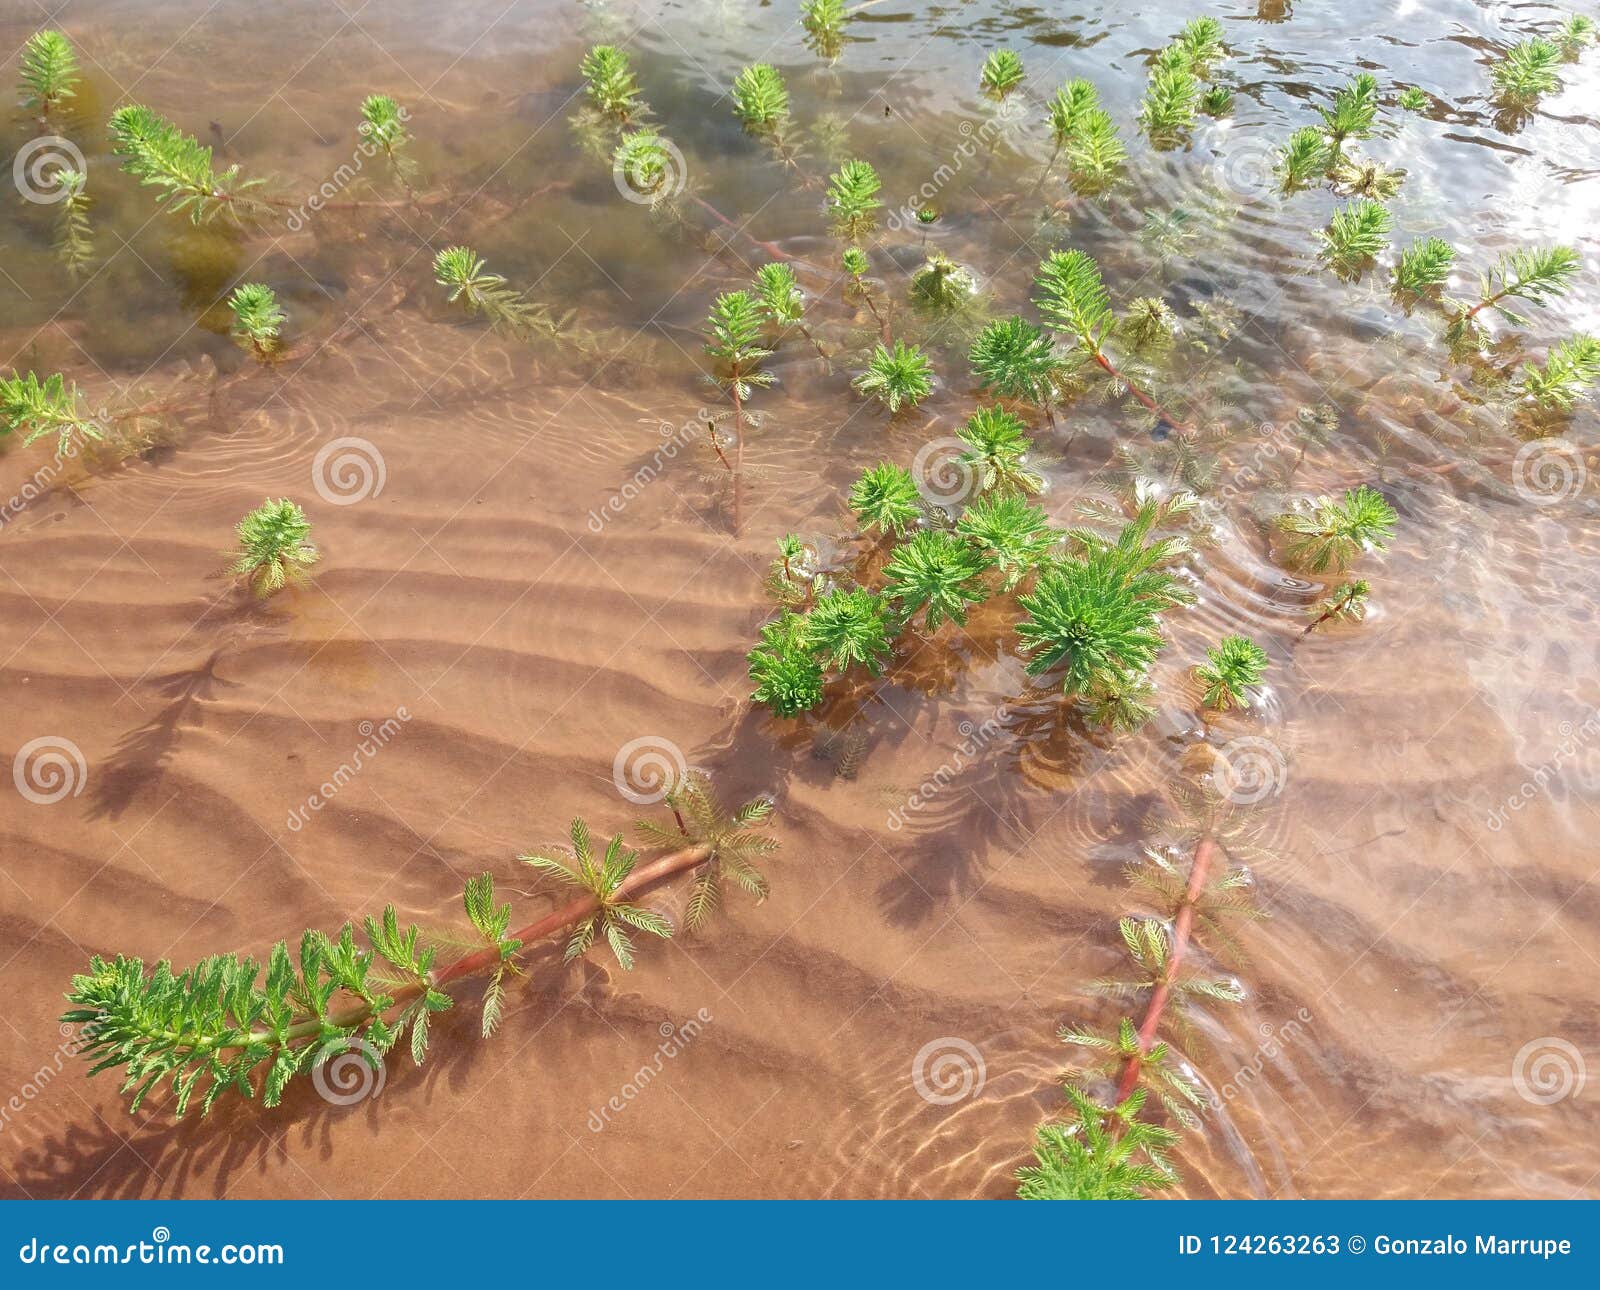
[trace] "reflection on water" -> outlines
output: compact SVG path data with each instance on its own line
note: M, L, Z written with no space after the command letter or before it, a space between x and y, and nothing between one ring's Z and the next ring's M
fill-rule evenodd
M0 1087L18 1086L56 1049L59 990L91 951L188 960L356 916L386 901L430 924L449 918L465 874L496 872L579 813L611 829L637 813L611 786L617 748L662 736L740 795L774 793L785 847L771 898L647 959L633 976L540 964L491 1044L448 1028L427 1071L393 1070L381 1103L346 1111L308 1098L175 1130L154 1110L129 1123L102 1081L57 1080L17 1118L4 1186L34 1194L1003 1195L1070 1057L1055 1029L1115 1021L1090 983L1119 969L1115 921L1138 901L1121 881L1150 813L1205 740L1267 739L1283 758L1282 785L1260 808L1262 923L1243 929L1245 1007L1195 1016L1194 1070L1223 1100L1181 1150L1189 1195L1564 1195L1592 1192L1593 1103L1521 1097L1512 1073L1528 1044L1557 1039L1595 1060L1594 766L1594 411L1554 427L1568 447L1518 454L1529 424L1493 379L1600 316L1592 272L1600 201L1599 57L1579 61L1525 120L1507 121L1486 98L1488 58L1555 11L1470 5L1222 6L1234 111L1159 154L1135 135L1148 60L1194 11L873 5L831 61L806 50L794 6L396 4L351 17L334 7L95 3L69 15L88 79L60 128L85 155L92 253L78 282L63 273L48 205L5 202L0 366L66 372L93 402L164 407L125 463L52 461L44 444L0 455L0 639L14 745L48 732L83 749L90 791L48 808L0 795L10 1022ZM842 564L843 494L860 470L950 434L974 406L966 346L983 316L1024 312L1041 256L1070 246L1096 256L1117 305L1159 296L1182 330L1151 371L1193 433L1163 433L1096 393L1038 432L1047 511L1069 524L1077 501L1142 478L1206 496L1196 607L1169 615L1157 720L1140 735L1108 741L1026 685L1003 613L908 648L882 684L843 689L814 721L779 725L748 709L743 656L766 612L761 582L777 536L793 531ZM1315 261L1334 195L1276 191L1274 149L1359 67L1377 74L1387 104L1365 152L1403 171L1393 241L1440 235L1458 247L1459 291L1506 248L1564 240L1589 268L1572 298L1501 334L1477 367L1451 356L1436 312L1394 302L1381 269L1342 284ZM940 384L916 416L890 423L848 390L876 329L840 302L818 180L851 155L882 173L888 227L870 246L875 289L896 302L932 247L975 272L978 312L944 327L897 313L933 354ZM744 513L736 539L718 463L690 428L716 397L700 378L704 310L776 250L796 262L827 363L798 343L781 349L748 446ZM1402 514L1366 623L1293 643L1320 588L1283 568L1268 525L1287 498L1374 483ZM128 99L162 110L287 202L256 230L170 218L115 165L102 122ZM573 121L581 51L601 39L628 46L655 122L683 153L692 234L626 200ZM455 242L602 337L612 362L517 344L447 310L431 277L433 252ZM262 607L241 605L218 578L233 522L265 495L299 499L325 553L312 586ZM1091 200L1049 177L1045 100L1070 76L1091 77L1133 152L1125 182ZM1268 647L1270 694L1250 713L1201 722L1190 669L1208 644L1242 630ZM587 1111L654 1052L658 1023L707 1009L716 1020L624 1121L593 1134ZM784 72L794 121L787 161L738 127L726 94L735 72L761 58ZM375 91L407 105L422 202L404 196L358 149L358 104ZM241 280L272 285L290 317L282 360L257 368L228 339L224 296ZM284 815L341 762L361 726L405 706L415 717L372 767L294 835ZM948 1037L976 1048L986 1072L958 1101L929 1102L912 1080L919 1052ZM317 454L340 438L372 447L385 482L353 502L315 487ZM983 55L1003 45L1020 52L1029 78L1003 111L976 92ZM13 9L0 22L15 49L36 19ZM1407 84L1431 96L1420 115L1391 106ZM5 127L12 155L38 130L20 116Z

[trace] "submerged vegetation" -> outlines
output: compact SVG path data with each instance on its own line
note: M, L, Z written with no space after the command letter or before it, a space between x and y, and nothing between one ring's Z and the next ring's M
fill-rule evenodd
M697 284L732 262L739 275L704 292L700 363L719 400L697 421L730 493L733 535L759 518L746 505L747 460L787 429L770 411L800 363L836 379L841 425L858 411L880 440L844 496L847 530L831 545L782 534L765 583L776 605L746 654L751 698L779 722L822 724L888 680L905 681L922 646L991 630L1024 661L1026 699L1061 728L1108 748L1175 704L1201 733L1265 719L1259 687L1272 664L1314 631L1364 619L1374 587L1350 571L1394 541L1400 517L1357 460L1343 461L1328 494L1293 489L1317 417L1299 414L1300 450L1260 517L1265 558L1312 579L1283 631L1174 642L1173 627L1207 571L1197 554L1224 504L1217 444L1249 441L1198 385L1240 383L1224 362L1200 381L1171 360L1176 350L1212 356L1240 324L1231 301L1199 298L1176 273L1134 274L1117 248L1084 250L1063 209L1118 210L1141 132L1151 149L1172 151L1245 126L1218 122L1252 87L1229 77L1223 24L1201 15L1152 56L1135 122L1118 123L1087 78L1035 93L1016 52L991 50L968 91L995 115L1032 111L1025 193L985 193L984 205L1040 242L1028 296L998 305L989 267L949 232L944 193L889 210L883 178L842 129L803 120L806 95L767 61L743 67L716 112L752 165L783 164L810 193L827 266L760 240L693 188L623 49L598 43L582 57L578 134L651 215L709 242ZM274 946L264 964L229 953L187 969L97 956L72 984L67 1021L84 1023L95 1070L119 1068L133 1107L163 1091L179 1114L234 1090L276 1106L293 1078L353 1042L382 1056L407 1036L419 1064L430 1046L429 1018L459 1002L458 982L482 976L482 1032L501 1022L506 980L545 938L563 937L565 961L599 948L630 970L644 938L671 938L677 929L640 897L667 876L692 874L685 926L699 927L731 885L763 900L766 798L726 813L692 773L666 795L675 822L645 829L654 861L574 821L568 851L531 850L518 858L568 902L518 930L486 873L462 893L471 951L445 964L446 939L401 926L395 911ZM1181 1009L1238 1001L1238 982L1194 967L1196 937L1218 956L1236 951L1226 922L1256 916L1246 869L1249 828L1209 784L1174 788L1179 815L1127 875L1153 909L1117 924L1135 979L1101 984L1126 1011L1110 1031L1070 1027L1061 1037L1092 1056L1068 1081L1063 1116L1040 1126L1017 1192L1027 1198L1134 1198L1177 1185L1172 1153L1204 1097L1189 1060L1162 1027ZM1398 132L1390 107L1427 114L1435 98L1362 71L1317 104L1273 151L1278 202L1306 202L1305 246L1342 280L1382 265L1382 305L1441 316L1451 353L1483 376L1493 354L1508 403L1568 415L1600 382L1600 340L1581 332L1539 346L1487 334L1491 317L1517 328L1571 290L1583 265L1574 246L1514 247L1501 255L1405 229L1404 173L1364 151ZM113 154L162 209L235 236L286 201L149 107L118 106L107 124ZM499 275L463 240L433 254L431 297L513 339L555 342L609 365L619 350ZM82 446L148 409L98 410L64 375L0 377L0 434ZM305 577L319 559L304 511L290 499L266 500L238 523L230 573L264 598ZM1129 436L1082 496L1053 498L1041 444L1091 394L1122 410ZM1487 73L1497 102L1525 109L1561 87L1561 68L1594 41L1593 24L1577 16L1496 56ZM281 350L287 318L272 287L227 276L204 299L221 317L221 293L256 377ZM69 41L41 31L21 53L22 103L40 117L63 111L83 79ZM386 94L361 99L359 124L410 201L346 203L364 209L415 208L417 171L405 110ZM80 276L94 261L84 174L65 169L55 232L60 264ZM812 49L833 61L858 10L839 0L805 0L800 18ZM1141 237L1196 258L1189 211L1151 211ZM1484 263L1476 294L1459 299L1454 276ZM939 370L954 349L972 378ZM905 432L942 425L918 451ZM1046 441L1051 453L1075 451L1070 434Z

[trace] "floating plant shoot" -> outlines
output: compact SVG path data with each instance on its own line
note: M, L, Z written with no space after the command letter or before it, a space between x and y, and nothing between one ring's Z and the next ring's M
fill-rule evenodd
M70 41L58 30L48 29L37 32L25 42L20 55L22 99L23 108L45 118L74 96L80 79L77 61Z
M1319 497L1306 509L1288 512L1278 518L1278 527L1289 536L1285 555L1292 564L1314 574L1344 570L1365 551L1386 549L1398 517L1383 495L1364 485L1346 491L1342 498Z
M227 301L234 319L233 335L259 359L265 360L272 357L279 347L280 329L287 318L279 306L275 292L263 283L245 283L236 288Z
M340 1053L359 1051L378 1062L408 1037L412 1061L421 1066L431 1045L430 1018L457 1005L456 993L469 978L488 977L481 1005L483 1035L492 1035L503 1016L505 978L532 949L552 936L565 935L567 960L585 952L603 938L626 971L634 961L630 928L663 938L673 935L670 922L635 899L670 876L694 873L689 922L698 924L709 914L727 880L763 899L767 882L753 864L776 846L758 831L770 817L770 803L760 798L728 816L713 800L703 779L689 776L668 797L683 827L670 852L641 865L617 835L597 857L583 820L573 822L571 853L531 852L523 859L573 898L525 926L511 929L511 906L497 902L492 874L470 878L462 898L466 929L439 939L401 922L393 905L363 922L361 933L349 922L333 935L312 929L272 947L264 964L236 953L215 955L179 972L165 959L149 967L138 957L92 958L86 972L73 978L63 1022L82 1025L90 1074L118 1069L132 1111L153 1094L166 1093L177 1117L196 1104L205 1113L227 1092L277 1107L292 1080ZM446 963L439 955L461 942L478 947ZM665 831L655 828L646 837L658 849Z
M759 419L746 406L755 388L770 385L774 376L761 370L762 362L773 353L761 343L763 311L755 296L745 290L719 294L708 318L705 351L712 360L711 379L726 393L732 405L731 413L714 418L712 431L714 446L717 434L716 421L730 420L736 449L731 463L722 458L732 475L734 491L733 522L736 532L740 523L742 491L742 471L746 429Z
M852 385L863 394L877 400L893 415L914 407L932 391L932 362L918 346L895 340L891 348L879 343L874 349L865 370L853 379Z
M991 52L984 60L980 73L980 85L984 94L998 101L1004 101L1024 80L1024 69L1020 58L1014 51L1002 49Z
M310 525L301 508L289 499L269 499L240 519L236 529L240 549L230 569L231 573L242 578L257 596L264 599L300 580L320 557L316 547L309 541Z
M1204 688L1203 702L1208 707L1223 711L1232 707L1249 708L1248 691L1259 683L1269 661L1266 652L1252 640L1242 635L1229 635L1207 652L1206 659L1195 671Z
M41 380L32 371L0 379L0 430L7 434L21 433L25 445L51 433L58 437L58 450L64 453L70 448L75 437L97 440L103 437L100 428L86 410L79 389L58 373Z

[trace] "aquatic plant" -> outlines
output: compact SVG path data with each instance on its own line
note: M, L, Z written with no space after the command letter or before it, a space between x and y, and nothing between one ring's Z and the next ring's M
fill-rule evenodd
M1042 329L1020 317L1014 316L987 323L973 343L969 355L970 364L981 389L1003 397L1021 400L1039 407L1050 415L1059 363L1052 341Z
M1445 283L1454 264L1455 252L1451 245L1439 238L1430 236L1419 240L1401 252L1394 271L1394 289L1399 292L1424 294L1434 291Z
M1234 95L1232 89L1223 85L1211 85L1206 88L1200 98L1199 109L1203 114L1216 118L1220 118L1229 114L1232 110Z
M963 537L946 530L922 530L913 534L909 540L896 547L883 571L887 582L885 596L898 603L905 620L912 620L921 610L924 630L932 633L945 618L959 625L965 623L968 605L982 603L989 594L982 578L989 566L989 560Z
M827 207L837 233L854 241L872 231L876 225L876 212L883 204L877 195L881 188L881 180L870 163L858 159L845 162L830 178L826 198Z
M1427 93L1417 86L1409 86L1400 90L1396 99L1397 105L1405 111L1419 113L1426 111L1432 102Z
M770 797L757 797L729 813L714 796L708 776L693 769L674 783L663 799L675 818L673 827L642 820L637 827L646 844L659 851L676 852L686 845L707 850L707 859L694 870L683 925L687 931L698 931L722 902L724 888L729 884L741 888L760 905L770 893L770 884L754 863L778 850L779 843L761 830L775 807Z
M1325 133L1316 127L1306 126L1293 132L1279 154L1277 165L1285 190L1290 191L1303 186L1326 172L1331 164L1333 155Z
M1498 98L1504 103L1517 106L1528 105L1544 94L1559 90L1561 83L1558 68L1563 58L1561 48L1540 37L1532 37L1518 42L1507 49L1490 67L1490 78Z
M622 138L613 153L613 169L625 177L631 189L639 195L650 199L652 205L666 204L677 195L679 174L667 141L654 129L640 128Z
M74 97L79 79L79 70L72 44L59 30L47 29L37 32L25 42L20 54L20 77L23 108L44 118L67 100Z
M732 94L735 114L747 128L753 131L770 131L776 129L787 116L789 108L788 92L781 76L772 65L758 62L740 72L733 83Z
M1042 510L1019 493L994 491L984 494L967 507L957 521L956 531L973 545L1001 575L1001 590L1011 592L1029 575L1047 564L1062 536L1050 526Z
M911 277L910 293L912 300L924 308L936 312L947 312L958 309L970 301L976 286L971 272L942 253L934 252Z
M67 167L55 173L55 182L62 193L56 204L56 232L54 244L58 259L74 281L80 278L93 258L92 230L88 216L90 201L86 189L86 174Z
M881 402L893 416L905 408L913 408L932 391L932 363L919 347L896 339L890 349L881 343L875 346L865 370L853 379L852 384L860 392Z
M1278 518L1278 527L1289 536L1286 555L1291 564L1316 574L1345 570L1362 552L1385 550L1398 516L1381 493L1363 485L1346 491L1342 499L1320 497L1306 510L1288 512Z
M1378 107L1378 85L1375 77L1367 72L1361 72L1337 91L1331 106L1319 109L1332 159L1338 160L1347 141L1368 137L1376 127Z
M25 445L53 432L58 438L58 450L64 453L69 449L75 436L91 440L102 439L102 431L84 407L80 392L75 384L69 384L61 373L52 374L41 382L33 371L0 379L0 430L7 434L21 433Z
M874 677L881 672L884 659L890 655L892 632L887 602L868 589L835 587L819 598L806 617L805 638L809 645L834 672L845 673L852 665L860 664Z
M1207 652L1206 661L1197 667L1196 674L1204 688L1203 704L1222 711L1234 706L1249 708L1248 690L1259 683L1269 661L1264 649L1243 635L1229 635Z
M1014 51L1003 49L991 52L985 59L980 70L980 87L987 96L1002 101L1024 80L1024 69L1020 58Z
M1588 334L1579 334L1562 341L1551 350L1542 366L1530 363L1524 364L1521 375L1523 392L1541 406L1567 411L1573 408L1600 378L1600 340Z
M1057 92L1047 107L1053 142L1052 154L1040 179L1040 185L1053 168L1058 157L1065 154L1070 181L1080 191L1090 193L1102 190L1116 177L1128 156L1112 117L1100 106L1098 92L1090 82L1081 78L1070 81Z
M1193 73L1202 78L1209 78L1213 65L1226 55L1222 23L1212 16L1202 16L1190 20L1182 29L1173 44Z
M1560 51L1564 61L1572 61L1597 38L1596 23L1585 15L1571 14L1567 16L1551 35L1550 40Z
M1040 492L1044 486L1043 478L1026 466L1027 456L1034 446L1021 419L997 405L991 408L980 408L957 433L957 437L969 447L957 458L973 475L975 485L980 490L1030 494Z
M381 150L399 179L409 193L416 166L405 151L410 142L410 136L405 127L403 110L393 98L386 95L374 94L363 100L361 132Z
M188 212L193 223L203 223L223 213L240 222L255 216L258 204L248 194L263 181L243 178L236 163L220 173L213 168L211 150L144 105L128 104L113 112L108 126L113 142L113 152L122 158L122 169L157 190L156 200L172 213Z
M1025 1200L1143 1200L1149 1192L1171 1189L1178 1179L1165 1154L1179 1141L1177 1133L1137 1117L1148 1095L1139 1089L1112 1108L1104 1108L1079 1089L1068 1084L1065 1091L1075 1113L1068 1124L1048 1122L1037 1129L1034 1147L1035 1165L1019 1168L1017 1196Z
M616 837L597 860L582 821L574 821L572 858L544 851L527 857L537 870L578 895L525 927L510 928L510 904L497 904L492 874L470 878L462 899L472 951L440 964L440 950L461 940L455 932L440 940L410 925L403 930L393 905L363 922L364 948L350 922L333 935L307 929L293 951L285 940L273 946L264 963L233 953L211 956L180 972L165 959L148 968L140 958L93 956L85 973L73 976L63 1023L83 1026L80 1053L91 1063L90 1074L119 1069L131 1112L153 1094L166 1091L178 1117L196 1103L204 1113L229 1091L276 1108L293 1079L344 1053L358 1052L374 1064L409 1036L411 1059L422 1065L430 1045L430 1017L456 1005L452 991L471 977L489 977L481 1005L483 1035L493 1034L503 1009L505 976L521 971L516 960L545 939L577 928L567 940L567 954L603 935L626 968L633 960L629 927L663 937L672 931L663 917L633 902L637 895L679 872L696 874L690 902L700 920L710 911L725 877L762 899L767 885L751 863L776 845L754 833L769 819L770 803L759 798L728 817L715 805L703 780L677 784L671 797L685 825L679 847L641 866Z
M287 318L279 307L275 293L269 286L257 283L245 283L237 287L227 301L234 318L233 336L251 349L257 358L266 359L278 349L281 326Z
M1479 301L1464 309L1457 320L1458 328L1471 324L1484 309L1492 309L1514 325L1527 325L1529 320L1505 302L1517 299L1533 306L1542 307L1566 294L1582 264L1575 248L1563 244L1544 247L1522 248L1503 255L1480 279Z
M761 363L773 353L761 343L763 311L755 296L744 290L720 294L714 302L707 321L707 341L704 348L712 361L711 378L727 395L732 404L731 419L735 443L735 455L732 464L725 463L732 473L734 489L733 521L736 532L741 522L742 478L745 430L755 422L746 405L755 388L771 385L773 374L761 371ZM713 440L715 444L716 429L713 423Z
M436 283L447 290L449 303L459 303L469 315L482 317L495 330L523 339L541 335L549 339L578 342L570 329L571 315L557 317L544 305L512 287L502 275L489 272L483 259L470 247L458 245L443 249L434 256L433 266Z
M882 462L863 473L851 487L848 503L867 533L877 530L899 537L925 515L920 493L915 480L908 470L892 463Z
M1177 316L1166 302L1156 297L1140 297L1129 302L1123 318L1118 325L1118 334L1127 338L1137 347L1147 347L1164 343L1177 334L1179 327Z
M1301 638L1308 635L1326 622L1343 620L1358 621L1364 617L1371 586L1365 579L1355 579L1341 584L1312 609L1312 620L1301 632Z
M243 578L258 597L266 598L298 580L321 556L309 539L310 525L300 507L288 499L273 500L269 498L242 518L236 527L240 550L228 572Z
M792 717L819 704L823 697L824 677L822 663L813 651L807 632L808 626L805 617L786 610L780 617L761 628L759 643L748 653L747 660L750 679L756 684L751 699L767 706L778 717Z
M1321 236L1323 258L1337 273L1353 274L1372 261L1387 245L1387 235L1393 222L1390 212L1380 203L1365 198L1354 200L1335 212Z
M836 58L841 50L844 24L849 16L844 0L803 0L801 7L801 23L814 49L824 57Z
M1153 144L1159 147L1171 146L1193 125L1200 101L1201 81L1187 66L1157 67L1152 72L1138 115L1141 126Z
M770 563L764 586L778 605L790 607L808 604L815 589L815 574L808 566L810 553L801 538L794 534L786 534L777 539L778 556Z
M1335 164L1328 174L1333 190L1341 195L1358 196L1382 202L1397 194L1405 178L1405 171L1388 167L1382 163L1371 159L1346 157Z
M639 86L631 70L628 55L611 45L596 45L585 54L580 63L580 70L585 82L585 93L591 107L596 111L621 123L631 122L642 110Z

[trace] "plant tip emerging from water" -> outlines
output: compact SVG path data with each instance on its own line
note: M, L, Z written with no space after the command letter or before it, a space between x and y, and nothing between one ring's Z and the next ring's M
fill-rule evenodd
M921 494L911 473L903 467L884 461L863 473L851 487L848 503L866 532L880 531L900 538L925 515Z
M758 63L745 68L735 79L732 90L735 115L752 131L774 130L787 117L789 104L788 92L781 76L771 64Z
M591 898L594 909L575 923L562 956L568 962L586 952L599 939L606 941L623 971L633 969L635 951L631 933L634 929L663 939L672 937L672 924L663 916L624 899L624 886L637 864L637 852L625 847L621 835L613 836L602 856L596 857L586 823L575 818L570 831L571 855L556 851L530 852L518 858L535 870L542 880Z
M1345 570L1363 551L1383 551L1392 537L1398 516L1381 493L1363 485L1345 492L1342 499L1319 497L1307 511L1289 512L1279 517L1278 527L1289 535L1287 556L1291 564L1314 574Z
M1402 252L1396 265L1394 276L1394 286L1396 291L1421 295L1436 291L1446 282L1454 263L1455 253L1450 244L1437 237L1426 237L1414 243Z
M806 617L805 640L835 672L844 673L853 665L860 664L873 676L877 676L890 653L892 636L888 608L884 600L869 590L858 588L833 588L820 598Z
M227 300L234 319L233 335L242 343L250 347L257 357L264 359L269 357L278 349L281 326L287 318L279 307L275 293L269 286L257 283L245 283L237 287Z
M881 181L875 169L865 161L854 159L845 162L830 178L826 199L827 207L837 233L853 241L872 231L876 224L876 212L883 204L878 198Z
M932 391L932 363L919 347L895 340L892 349L879 342L874 349L866 370L853 379L852 384L858 391L881 402L892 415L914 407Z
M1016 316L987 323L974 342L968 358L981 389L1002 397L1017 399L1042 407L1048 404L1054 392L1054 381L1058 363L1053 343L1040 327Z
M1397 96L1397 104L1405 111L1415 113L1425 112L1431 104L1431 100L1428 94L1419 87L1411 86L1402 89Z
M1588 334L1579 334L1562 341L1552 349L1543 365L1528 363L1522 367L1522 386L1524 393L1540 406L1566 411L1571 410L1600 378L1600 340Z
M1505 51L1490 68L1490 77L1498 97L1503 103L1514 106L1528 106L1543 95L1558 90L1561 84L1558 68L1562 61L1562 52L1555 44L1538 37L1532 37L1518 42Z
M158 190L156 200L174 213L187 211L194 223L206 222L225 212L240 222L253 215L256 208L245 195L262 181L241 179L237 164L221 172L214 171L211 150L144 105L130 103L114 111L108 124L115 154L122 158L122 169Z
M884 569L887 597L897 602L907 621L923 611L923 628L931 634L945 618L959 625L965 623L969 605L981 603L988 594L982 578L990 561L962 537L945 530L924 530L915 533L908 541L896 547Z
M1234 706L1249 708L1248 690L1259 683L1269 661L1265 651L1247 637L1240 635L1231 635L1207 651L1206 661L1197 667L1196 674L1205 688L1203 701L1206 706L1222 711Z
M991 52L983 62L980 74L980 87L986 95L996 100L1004 100L1024 80L1024 70L1020 57L1012 50L1002 49Z
M310 525L300 507L289 499L267 500L237 523L240 550L229 572L244 578L258 597L266 598L298 580L319 560L319 552L309 541Z
M1301 632L1302 637L1308 635L1327 621L1361 621L1365 615L1371 586L1365 579L1355 579L1343 583L1311 609L1312 620Z
M25 446L52 432L58 436L58 450L67 452L75 435L96 441L103 437L102 432L84 409L79 389L57 372L41 381L32 371L0 379L0 434L22 433Z
M990 408L980 408L956 434L967 447L958 460L972 473L974 485L982 492L994 491L1027 494L1039 493L1044 487L1044 479L1026 466L1027 456L1034 446L1021 419L997 406Z
M762 628L759 642L747 655L750 680L756 684L751 699L767 706L776 716L788 718L815 707L822 701L824 681L822 664L812 649L807 634L807 622L802 615L787 610Z
M585 90L589 103L595 110L620 122L630 121L640 111L639 87L631 71L627 55L611 45L595 45L581 60L580 71L585 80Z
M1103 1108L1082 1091L1069 1085L1065 1090L1073 1111L1069 1123L1049 1122L1038 1127L1034 1145L1035 1164L1018 1170L1018 1197L1025 1200L1124 1200L1145 1198L1148 1192L1171 1189L1178 1180L1165 1155L1178 1140L1177 1133L1137 1116L1146 1098L1145 1090L1137 1090L1115 1108Z
M1387 246L1387 235L1392 223L1392 217L1386 207L1370 199L1360 198L1337 210L1321 235L1324 258L1333 269L1342 275L1352 275L1369 263Z
M74 97L79 77L79 70L71 43L60 31L48 29L35 33L24 45L20 55L22 99L23 108L44 116L62 105L65 100Z

